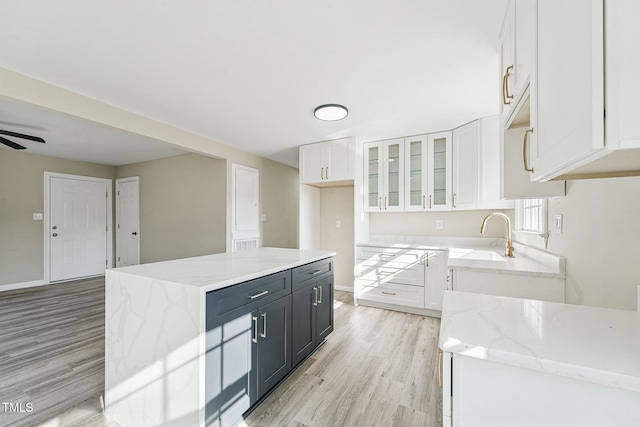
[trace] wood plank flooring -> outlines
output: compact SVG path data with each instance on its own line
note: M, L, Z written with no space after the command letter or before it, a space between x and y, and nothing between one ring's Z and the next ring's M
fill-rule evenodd
M439 319L353 305L352 294L337 291L335 297L335 329L323 346L300 366L294 373L244 421L247 427L296 426L318 427L359 426L435 427L441 425L441 392L437 383L437 341L439 329ZM0 426L56 426L119 427L101 413L101 397L104 391L104 278L97 278L24 290L0 292L0 401L34 405L32 412L5 412L5 405L0 404Z
M341 426L413 426L430 427L440 426L442 417L442 396L437 377L439 319L361 306L354 308L352 294L336 291L335 300L335 329L321 348L301 365L286 381L245 420L246 426L299 426L318 427Z

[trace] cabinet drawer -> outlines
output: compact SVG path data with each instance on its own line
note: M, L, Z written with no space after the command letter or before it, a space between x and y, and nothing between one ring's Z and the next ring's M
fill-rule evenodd
M294 268L292 271L293 286L294 290L299 289L308 285L321 278L323 278L330 274L333 274L333 258L329 258Z
M359 246L357 250L357 259L363 261L365 260L373 262L393 262L405 264L417 264L423 262L425 251L417 249L396 248L388 247L371 247Z
M420 264L412 266L404 266L403 264L391 262L385 263L366 261L360 261L356 268L356 277L367 281L383 283L389 282L414 286L424 287L425 279L424 265Z
M236 315L241 311L250 311L264 304L275 300L287 294L291 293L291 270L285 271L262 277L225 288L207 293L206 297L207 317L207 329L222 321L231 314Z
M425 297L424 288L420 287L390 283L380 284L363 280L358 280L358 286L357 297L359 299L405 306L417 308L425 308Z

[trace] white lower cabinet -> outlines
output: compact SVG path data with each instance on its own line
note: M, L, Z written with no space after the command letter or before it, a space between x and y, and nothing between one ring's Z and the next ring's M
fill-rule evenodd
M545 277L515 274L505 274L497 272L486 272L459 270L452 270L450 274L452 282L452 290L466 292L546 301L555 302L565 302L565 279L559 278Z
M358 303L377 305L385 308L408 309L413 312L419 312L425 314L433 314L442 310L442 299L445 286L446 264L446 254L444 250L430 250L406 248L401 248L390 246L357 246L356 282L356 298Z
M640 407L638 403L639 393L623 389L557 375L550 372L539 371L461 354L443 352L441 370L443 396L443 427L478 426L504 427L575 426L585 427L596 426L640 426Z

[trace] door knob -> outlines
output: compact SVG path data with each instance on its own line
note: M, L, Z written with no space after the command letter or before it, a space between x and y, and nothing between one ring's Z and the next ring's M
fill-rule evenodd
M137 232L132 232L132 235L137 235Z
M52 235L53 237L57 237L59 235L57 233L53 233Z
M52 226L52 229L55 230L57 229L57 226L53 225L55 226Z

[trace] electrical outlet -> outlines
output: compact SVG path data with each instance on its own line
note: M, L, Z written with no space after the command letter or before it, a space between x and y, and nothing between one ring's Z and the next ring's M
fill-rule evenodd
M40 221L44 220L43 219L43 213L33 213L33 220Z
M261 216L261 220L262 222L266 222L267 220L267 216L266 214L262 214Z
M436 220L436 229L440 230L444 229L444 221L442 220Z
M563 230L563 215L561 214L556 214L554 217L554 223L553 230L555 234L562 234Z
M335 227L337 228L341 228L341 222L340 220L336 220L335 223Z

